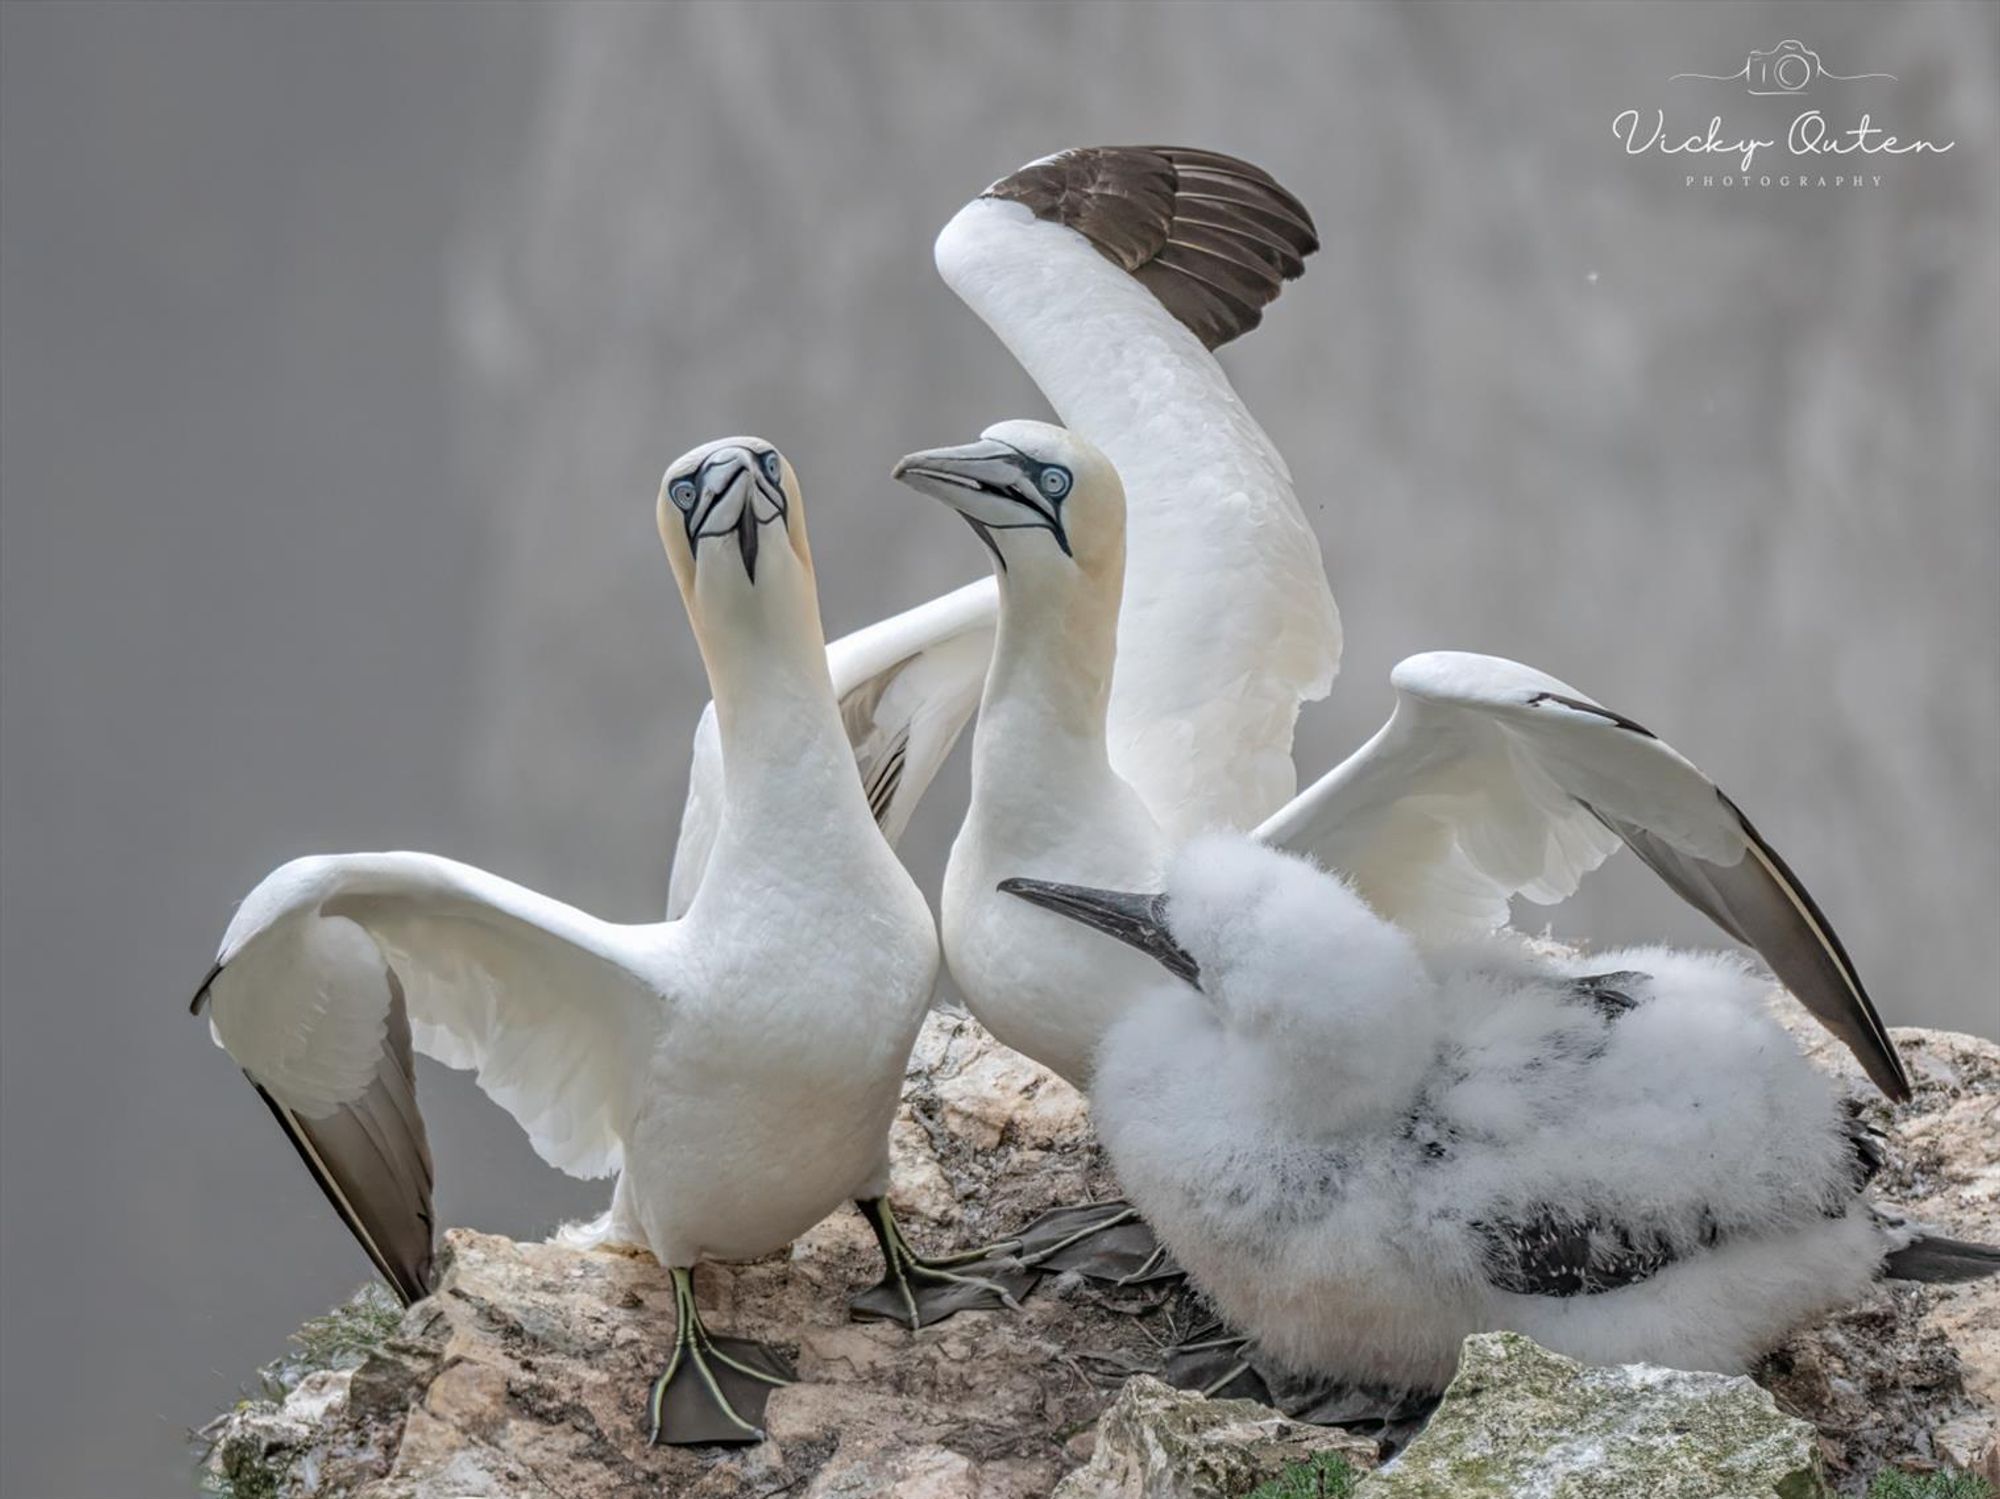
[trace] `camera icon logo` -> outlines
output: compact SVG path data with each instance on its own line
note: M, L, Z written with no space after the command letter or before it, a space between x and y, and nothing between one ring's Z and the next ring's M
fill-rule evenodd
M1748 94L1755 96L1801 95L1814 82L1822 80L1845 82L1867 79L1894 79L1894 75L1879 73L1848 75L1834 73L1825 68L1818 54L1794 39L1786 39L1767 50L1752 50L1743 68L1732 75L1712 75L1696 73L1676 73L1669 81L1688 79L1723 82L1745 81Z
M1796 40L1786 39L1767 51L1750 51L1745 69L1748 90L1752 95L1799 94L1823 71L1817 54Z

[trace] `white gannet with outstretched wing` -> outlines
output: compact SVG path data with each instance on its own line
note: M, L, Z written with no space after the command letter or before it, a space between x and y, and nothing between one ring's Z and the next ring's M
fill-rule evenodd
M1300 703L1324 695L1338 666L1341 627L1315 542L1281 457L1244 406L1210 351L1249 330L1318 245L1309 214L1261 169L1219 153L1161 146L1071 149L1020 168L962 209L940 233L934 253L941 276L1011 350L1068 427L1097 443L1120 466L1130 503L1129 559L1108 725L1111 763L1175 836L1214 825L1252 827L1294 792L1291 738ZM872 804L892 844L978 703L993 642L998 596L984 579L833 643L828 662ZM668 910L682 910L699 884L713 830L721 759L710 717L699 728Z
M432 1265L431 1161L413 1091L412 1048L476 1072L481 1086L516 1117L546 1160L577 1175L619 1175L607 1235L647 1246L674 1275L679 1326L675 1351L650 1400L654 1439L674 1442L753 1441L768 1390L790 1378L782 1359L760 1344L708 1334L695 1310L689 1270L699 1257L746 1258L778 1249L851 1197L869 1218L889 1263L876 1312L918 1322L970 1305L1009 1302L1025 1275L961 1273L914 1257L887 1212L888 1136L910 1047L932 994L939 957L930 910L875 825L828 676L799 487L783 457L761 439L733 437L695 450L668 469L659 501L659 525L708 670L724 764L704 878L679 921L613 925L480 870L421 853L301 858L270 875L242 904L204 987L215 1037L258 1088L347 1225L406 1302L428 1292Z
M1903 1066L1830 924L1775 853L1710 780L1653 735L1539 672L1494 658L1442 653L1409 659L1395 673L1401 700L1390 724L1360 752L1260 825L1264 841L1312 853L1351 878L1386 916L1426 936L1485 932L1507 921L1509 896L1556 901L1622 843L1629 845L1677 891L1759 954L1895 1099L1909 1096ZM1149 984L1134 954L1106 946L995 890L1005 878L1152 891L1178 841L1111 761L1106 733L1118 618L1124 508L1117 471L1093 445L1057 427L1017 420L989 428L980 442L906 456L897 475L971 519L993 551L1001 598L998 639L975 734L973 802L948 870L941 916L946 959L983 1020L1001 1037L1086 1082L1105 1031Z

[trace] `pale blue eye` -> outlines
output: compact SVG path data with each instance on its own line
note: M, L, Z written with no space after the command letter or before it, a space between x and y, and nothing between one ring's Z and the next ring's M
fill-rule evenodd
M695 486L690 479L681 479L673 483L669 488L669 496L675 505L685 511L693 502L695 497Z
M781 483L781 459L776 451L767 451L761 455L762 468L767 478L774 483Z
M1042 491L1051 498L1061 498L1070 488L1072 481L1071 472L1058 466L1049 466L1042 471L1039 482Z

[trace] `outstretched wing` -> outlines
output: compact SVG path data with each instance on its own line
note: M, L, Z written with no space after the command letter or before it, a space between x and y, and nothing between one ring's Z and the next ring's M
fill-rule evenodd
M1029 164L988 188L987 197L1025 204L1038 218L1060 223L1083 235L1100 253L1134 277L1211 350L1258 326L1263 308L1278 296L1285 281L1302 275L1305 258L1319 248L1315 227L1304 206L1266 172L1239 159L1201 149L1157 147L1078 147Z
M212 1032L266 1100L333 1205L392 1285L408 1300L425 1292L431 1265L431 1161L414 1094L412 1048L475 1073L482 1088L515 1115L544 1159L578 1176L607 1175L621 1165L620 1125L632 1112L634 1079L628 1061L657 1029L661 1000L622 964L607 924L479 870L427 855L397 853L313 858L292 862L263 881L239 910L195 1005L209 1000Z
M1217 153L1157 146L1074 149L1021 168L960 211L938 238L935 260L944 279L1005 343L1067 426L1101 448L1120 472L1127 495L1127 566L1107 731L1112 764L1172 837L1218 826L1249 828L1283 804L1296 788L1290 745L1300 702L1325 695L1339 662L1340 624L1318 550L1282 458L1239 398L1210 350L1250 329L1318 242L1300 202L1259 168Z
M843 637L828 646L828 669L870 805L885 837L893 846L904 832L917 805L977 707L992 650L998 593L988 577ZM697 727L686 803L670 881L667 918L678 919L693 901L719 830L722 782L721 747L711 702Z
M1733 802L1691 763L1647 730L1538 671L1498 658L1441 651L1410 658L1394 669L1397 704L1389 722L1371 741L1261 826L1257 836L1343 871L1380 913L1428 936L1449 936L1504 925L1515 894L1546 904L1560 900L1623 842L1670 886L1733 937L1756 950L1786 987L1850 1048L1883 1092L1902 1100L1910 1090L1905 1070L1844 948L1812 898Z

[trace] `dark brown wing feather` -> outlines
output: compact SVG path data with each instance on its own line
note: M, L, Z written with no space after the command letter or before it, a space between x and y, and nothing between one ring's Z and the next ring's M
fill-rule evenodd
M1755 950L1782 984L1849 1048L1878 1087L1893 1100L1906 1102L1912 1094L1905 1067L1846 950L1822 912L1785 863L1729 798L1717 792L1740 825L1750 848L1738 864L1726 867L1685 854L1649 830L1591 808L1664 882L1733 937Z
M305 1119L251 1081L337 1213L406 1306L430 1293L433 1264L433 1168L424 1124L416 1104L410 1032L402 988L391 971L391 1001L382 1059L374 1082L359 1099L320 1119Z
M994 184L984 195L1023 203L1041 218L1061 223L1083 234L1105 256L1136 276L1170 312L1212 350L1254 328L1286 280L1296 278L1319 243L1305 207L1262 169L1225 155L1185 147L1078 147L1027 166Z

